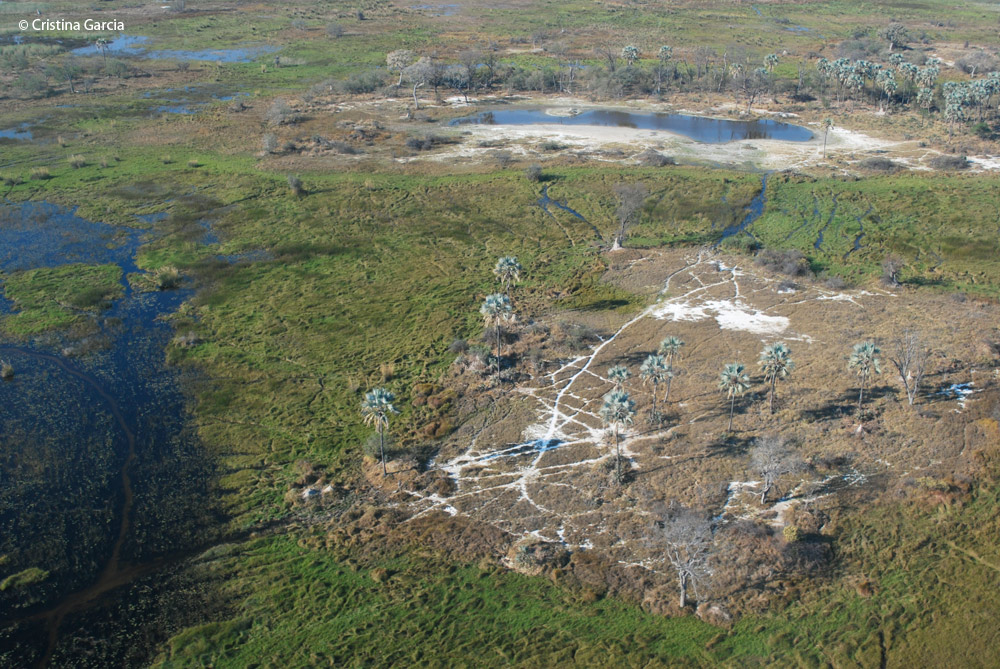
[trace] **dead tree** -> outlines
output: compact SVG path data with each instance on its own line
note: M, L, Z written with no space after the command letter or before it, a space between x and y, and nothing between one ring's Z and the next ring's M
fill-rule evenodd
M906 393L909 405L913 406L926 372L927 365L930 355L930 350L924 345L918 332L907 328L901 335L894 340L889 358L897 371Z
M785 439L781 436L771 434L756 439L751 455L751 469L755 475L760 476L762 481L761 504L765 503L767 495L781 477L801 470L803 466L801 458L789 448Z
M639 183L633 184L619 183L613 188L618 199L618 205L615 211L615 215L619 223L619 229L614 241L613 250L623 248L628 230L636 221L643 205L648 197L648 192L644 184Z
M704 515L686 507L680 506L669 510L661 523L657 523L658 543L663 551L664 559L675 571L680 592L679 604L682 609L687 606L687 595L689 587L698 598L698 585L705 585L709 572L707 564L713 544L713 537L711 525Z

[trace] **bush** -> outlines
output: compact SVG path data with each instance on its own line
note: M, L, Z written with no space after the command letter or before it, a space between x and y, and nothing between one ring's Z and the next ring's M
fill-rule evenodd
M51 175L48 168L42 167L38 167L30 169L30 179L35 180L45 180L51 178Z
M771 271L794 277L805 277L813 275L807 259L798 249L781 250L765 249L758 254L755 260L756 264Z
M171 164L173 161L172 156L168 154L161 156L161 162L165 165Z
M721 241L721 245L728 250L736 252L749 253L756 251L760 248L760 243L753 237L746 233L728 236Z
M565 148L567 146L556 141L550 140L542 143L541 146L542 150L547 151L559 151Z
M329 37L334 38L338 38L344 35L344 28L340 24L332 23L326 26L326 32Z
M85 157L79 154L76 154L69 157L68 160L69 163L72 168L77 169L84 167L86 164Z
M349 78L340 83L340 88L344 93L353 94L372 93L379 89L383 82L381 75L377 70L369 70L364 72L352 74Z
M541 165L533 164L528 167L525 171L525 176L529 181L534 182L540 182L543 178Z
M156 270L154 277L155 283L159 290L167 290L176 289L181 283L183 278L180 272L176 267L170 266L164 266Z
M842 277L834 275L827 278L824 283L825 288L829 290L839 291L845 289L848 284Z
M305 192L301 179L293 175L289 175L287 178L288 185L293 195L297 197L303 195Z
M463 339L455 339L451 344L448 349L449 352L455 354L464 354L469 349L467 341Z
M287 102L281 99L276 99L271 105L265 115L265 121L272 126L277 126L287 124L293 124L299 120L299 116L295 114Z
M407 139L405 143L406 147L412 150L423 151L430 150L439 145L455 143L455 140L437 135L432 134L421 137L411 137Z
M995 136L995 132L987 122L979 122L972 127L972 132L978 137L985 140L992 140Z
M859 166L865 169L876 171L891 173L903 169L901 165L885 157L871 157L861 161Z
M669 165L676 165L676 159L662 154L650 148L641 153L637 156L640 165L650 167L661 167Z
M15 373L12 365L7 361L0 361L0 379L8 380L13 378Z
M801 533L798 527L794 525L786 525L783 529L782 533L785 540L789 543L794 543L801 540Z
M954 170L965 169L969 167L969 162L965 156L938 155L931 159L929 163L932 168L942 170Z

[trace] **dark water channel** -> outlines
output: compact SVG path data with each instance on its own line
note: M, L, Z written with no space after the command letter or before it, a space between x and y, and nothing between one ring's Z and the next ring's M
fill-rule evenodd
M813 133L804 127L768 119L737 121L680 114L631 112L618 110L590 110L571 116L552 116L543 109L510 109L481 112L475 115L452 120L451 125L475 124L494 125L581 125L623 127L654 130L664 130L680 134L703 143L722 143L739 140L755 140L772 139L790 141L807 141L813 138Z
M67 209L44 203L0 204L0 270L5 275L24 270L78 263L119 265L125 294L97 316L85 335L58 333L24 342L0 338L0 356L16 370L12 380L0 382L0 557L0 580L34 567L48 573L37 582L0 589L0 666L137 666L148 660L138 634L148 643L155 636L141 626L162 615L154 574L174 557L205 539L220 522L209 488L214 471L189 425L188 399L182 389L195 380L166 364L164 351L173 331L164 319L192 295L191 289L150 292L132 291L126 276L138 271L134 254L155 232L86 221ZM143 599L130 589L143 578ZM0 314L10 313L14 305L2 299Z

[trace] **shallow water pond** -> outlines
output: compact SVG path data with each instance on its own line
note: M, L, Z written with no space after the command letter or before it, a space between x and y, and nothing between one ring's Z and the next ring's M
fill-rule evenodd
M451 121L451 125L473 124L490 125L537 125L602 126L671 131L705 143L721 143L740 140L757 140L772 139L798 142L811 140L814 134L805 127L768 119L738 121L680 114L595 109L568 116L556 116L548 113L543 109L512 109L488 111Z

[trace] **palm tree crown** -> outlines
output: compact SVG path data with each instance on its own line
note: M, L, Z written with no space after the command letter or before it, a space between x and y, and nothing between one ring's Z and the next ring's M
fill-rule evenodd
M650 383L653 385L652 402L652 416L654 421L659 421L660 418L656 411L657 387L660 383L668 381L674 374L662 355L654 354L650 354L640 367L640 376L644 383Z
M512 309L510 301L506 295L497 293L488 295L481 306L480 312L484 317L487 326L494 326L496 334L496 367L497 379L499 380L501 361L501 324L512 319Z
M746 374L744 365L737 363L731 363L726 365L720 375L719 389L725 392L730 400L731 405L728 430L731 431L735 406L735 400L737 396L742 396L750 389L750 377Z
M481 306L480 312L484 317L488 325L498 325L502 322L509 320L512 313L512 307L509 299L506 295L497 293L488 295Z
M859 376L865 378L873 372L877 374L881 374L880 359L877 357L881 352L880 348L872 341L865 341L854 346L851 353L848 364L849 369L853 369Z
M649 382L655 385L666 380L672 373L665 359L662 355L652 354L647 357L640 367L640 376L644 382Z
M750 386L750 381L749 377L745 372L745 368L743 364L737 363L728 363L720 374L719 389L727 393L727 397L741 396L749 390Z
M858 409L859 415L862 410L864 391L869 376L873 373L881 374L880 360L878 356L881 352L880 348L872 341L865 341L854 345L848 363L848 368L853 370L860 378Z
M379 433L388 426L388 415L395 413L399 413L393 404L395 397L393 393L382 387L378 387L366 393L361 405L361 410L365 423L374 426Z
M616 464L616 477L619 484L623 482L621 466L620 431L624 426L632 424L635 414L635 403L627 392L620 390L615 390L605 395L599 414L604 424L613 428L615 442Z
M769 395L769 405L773 414L773 403L775 392L776 379L787 377L796 366L790 358L791 350L784 342L778 342L764 348L760 355L758 362L764 372L765 380L770 384Z
M519 280L522 267L515 256L504 256L499 258L494 269L494 273L498 280L504 285L506 293L509 294L511 286Z
M631 373L628 368L622 365L616 365L608 369L608 378L614 384L617 391L623 390L624 384L631 376Z
M667 360L668 365L672 365L673 361L680 357L680 349L684 346L685 342L677 336L669 336L661 341L659 348L659 352L665 355Z
M388 415L399 412L393 404L395 397L393 393L382 387L378 387L366 393L361 405L361 410L365 424L373 425L379 436L379 450L384 478L387 474L384 444L384 433L388 426Z
M602 421L607 425L619 428L629 425L633 422L635 413L635 403L631 398L628 392L619 390L615 390L604 396L600 414Z

